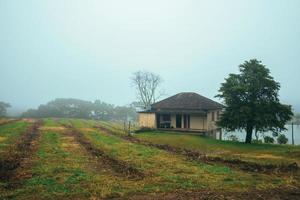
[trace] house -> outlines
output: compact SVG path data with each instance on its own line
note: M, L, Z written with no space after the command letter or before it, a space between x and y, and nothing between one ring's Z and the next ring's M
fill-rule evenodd
M221 137L221 130L216 126L216 122L219 118L223 105L210 99L193 92L183 92L170 97L153 104L149 110L139 112L138 120L140 127L144 127L156 129L167 130L181 131L188 132L200 133L206 135L216 138Z

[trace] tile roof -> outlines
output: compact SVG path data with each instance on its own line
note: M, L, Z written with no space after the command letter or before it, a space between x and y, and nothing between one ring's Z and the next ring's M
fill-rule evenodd
M182 92L167 98L156 103L152 104L151 109L155 111L160 110L170 110L174 109L178 110L182 109L189 110L213 110L222 109L224 106L221 104L210 99L193 92Z

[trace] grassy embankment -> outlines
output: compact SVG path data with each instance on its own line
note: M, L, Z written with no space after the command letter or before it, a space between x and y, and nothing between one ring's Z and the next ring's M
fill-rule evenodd
M159 144L167 144L175 147L182 148L203 152L211 156L219 156L228 159L234 159L238 158L245 161L256 162L264 164L285 164L292 163L296 162L300 167L300 146L285 145L269 144L245 144L241 142L221 141L203 137L191 135L187 135L175 133L157 132L147 132L140 134L136 134L135 137L144 140Z
M134 134L135 138L157 144L163 144L169 145L173 147L191 150L196 151L207 154L208 156L221 157L225 159L238 159L251 162L262 164L279 164L277 165L296 163L300 166L300 146L298 145L294 146L290 145L266 144L246 144L242 142L222 141L200 136L193 135L189 135L182 133L176 132L154 131L149 132L145 132ZM95 122L91 121L88 123L96 125L100 125L112 131L117 135L125 135L121 125L117 126L113 124L106 122Z

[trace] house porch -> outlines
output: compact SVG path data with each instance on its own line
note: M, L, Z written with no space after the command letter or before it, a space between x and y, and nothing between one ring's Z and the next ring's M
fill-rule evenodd
M156 113L156 127L159 129L183 131L206 132L207 130L207 114L205 113Z

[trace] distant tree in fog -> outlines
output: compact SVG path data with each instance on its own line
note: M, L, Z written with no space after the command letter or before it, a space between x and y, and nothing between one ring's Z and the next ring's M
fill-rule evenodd
M138 71L134 73L131 79L133 85L136 90L137 96L137 97L141 103L142 102L145 109L146 109L150 108L151 104L155 103L163 94L163 92L158 90L162 82L162 78L158 75L151 72L145 71Z
M132 120L136 120L136 111L134 107L130 106L119 106L115 107L114 105L103 102L99 100L94 101L94 102L77 99L67 98L59 98L51 101L44 105L40 105L37 109L30 109L23 113L21 117L44 118L48 117L69 118L96 119L99 120L109 121L113 120L117 121Z
M8 103L0 101L0 117L5 117L7 114L7 108L11 107L12 106Z

